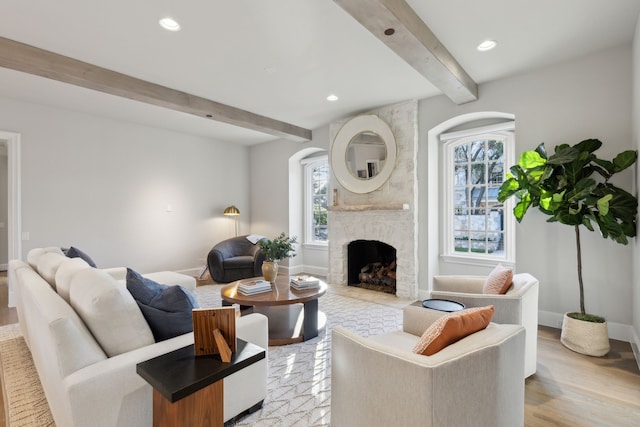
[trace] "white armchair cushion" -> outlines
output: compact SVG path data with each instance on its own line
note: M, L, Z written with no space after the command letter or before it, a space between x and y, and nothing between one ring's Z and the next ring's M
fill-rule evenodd
M105 352L110 357L155 343L154 337L135 300L126 288L107 273L98 269L88 268L77 272L71 280L70 295L70 303L88 327Z

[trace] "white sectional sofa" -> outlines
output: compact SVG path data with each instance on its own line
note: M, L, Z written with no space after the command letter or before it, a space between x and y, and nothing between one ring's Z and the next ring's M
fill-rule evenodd
M58 427L152 426L152 388L136 372L136 364L193 343L193 333L188 333L156 343L151 331L135 301L124 284L123 269L102 270L91 267L79 258L67 258L57 247L30 251L27 263L13 259L9 264L9 280L15 292L19 320L24 337L29 347L54 419ZM226 421L245 411L259 408L266 395L267 363L265 359L224 379L224 417ZM237 337L266 349L268 344L268 326L266 317L259 314L251 314L237 319ZM149 275L152 280L169 285L180 284L190 289L195 289L195 278L172 272L162 272Z

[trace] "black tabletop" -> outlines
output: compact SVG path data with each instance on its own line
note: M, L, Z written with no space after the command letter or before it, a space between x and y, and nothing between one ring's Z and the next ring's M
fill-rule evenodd
M423 307L440 311L447 312L452 312L461 310L465 308L465 305L461 303L453 301L441 299L427 299L422 302Z
M232 360L228 363L222 362L219 355L201 356L195 356L193 344L138 364L135 371L167 399L171 402L175 402L221 379L265 358L265 349L237 338L236 352L232 353Z

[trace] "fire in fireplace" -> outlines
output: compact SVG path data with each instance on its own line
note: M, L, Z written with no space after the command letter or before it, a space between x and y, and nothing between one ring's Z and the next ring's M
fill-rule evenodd
M392 294L396 295L396 249L384 242L368 240L356 240L349 243L347 247L348 280L347 283L350 286L356 286L364 288Z

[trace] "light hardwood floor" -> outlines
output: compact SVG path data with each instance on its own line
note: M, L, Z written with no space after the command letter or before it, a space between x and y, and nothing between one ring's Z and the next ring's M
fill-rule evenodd
M560 343L560 330L541 326L538 337L538 358L537 373L525 381L525 426L530 427L625 427L640 426L640 373L629 343L611 340L611 350L607 356L600 358L584 356L567 349ZM16 308L7 308L7 296L6 273L0 273L0 326L17 322ZM5 415L0 392L0 427L5 427Z

